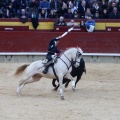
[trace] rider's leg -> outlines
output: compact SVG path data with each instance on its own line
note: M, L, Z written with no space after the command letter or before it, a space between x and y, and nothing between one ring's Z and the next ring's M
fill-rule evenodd
M43 71L43 72L45 75L48 71L50 65L49 63ZM51 55L47 54L46 59L48 59L48 62L47 63L51 61L52 59Z

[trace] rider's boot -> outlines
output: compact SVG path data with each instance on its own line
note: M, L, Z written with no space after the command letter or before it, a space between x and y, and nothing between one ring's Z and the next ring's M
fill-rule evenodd
M48 71L49 65L47 66L46 67L43 71L43 72L45 75Z

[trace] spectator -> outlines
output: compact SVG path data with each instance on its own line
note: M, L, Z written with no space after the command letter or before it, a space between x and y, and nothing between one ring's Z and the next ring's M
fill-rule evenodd
M10 13L8 8L7 8L4 14L4 17L7 18L11 18L12 16L11 17L12 13Z
M8 8L10 13L12 13L12 17L16 17L17 15L17 4L16 0L8 0L7 5Z
M74 10L73 14L73 18L76 19L80 18L80 17L77 10Z
M50 3L46 0L42 0L44 1L40 1L39 10L42 11L44 9L47 15L46 15L47 17L50 12Z
M50 15L49 13L48 18L56 18L56 12L54 10L50 10Z
M22 9L20 14L18 15L20 19L21 22L23 23L27 22L28 18L28 16L25 9Z
M33 10L37 10L39 5L37 1L38 0L31 0L29 3L29 11L32 12Z
M91 13L90 8L87 8L86 12L85 13L85 18L87 19L88 16L94 17L93 16Z
M102 19L109 19L109 15L107 9L104 9L100 17Z
M56 20L54 25L57 26L67 26L66 22L64 21L64 17L60 16L61 17L57 20Z
M108 4L106 0L102 0L100 3L100 6L102 10L107 9L108 8Z
M63 16L64 16L64 15L67 11L68 9L67 4L63 3L62 7L60 9L59 8L57 12L58 16L58 17Z
M111 14L109 13L113 12L113 8L117 6L116 3L117 2L111 2L108 7L108 13Z
M81 4L78 5L78 13L80 14L80 18L85 18L85 13L87 9L86 2L87 1L83 0Z
M95 22L90 15L87 19L87 21L85 23L86 30L89 32L93 32L95 27Z
M72 15L75 9L76 11L77 9L78 8L74 6L72 2L69 4L69 8L71 9Z
M39 12L39 18L43 18L43 19L47 18L46 10L42 9L43 10Z
M109 14L109 19L120 19L120 12L119 14L116 7L114 7L113 10L114 11Z
M101 11L102 11L98 3L96 1L96 3L92 8L92 10L91 10L95 20L95 18L100 18Z
M34 29L38 29L37 28L39 24L38 18L38 14L36 10L33 10L31 16L31 21Z
M119 1L117 4L118 12L120 12L120 0Z
M72 19L73 17L73 15L70 8L69 8L67 12L67 13L64 14L64 18L68 19Z
M73 19L71 21L67 23L67 26L79 26L78 22L77 24Z
M51 0L50 4L50 8L56 12L59 10L62 5L62 3L58 0Z

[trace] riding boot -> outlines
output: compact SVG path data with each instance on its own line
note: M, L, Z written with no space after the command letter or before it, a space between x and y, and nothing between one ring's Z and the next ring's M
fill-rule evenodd
M43 72L45 75L48 71L49 65L47 66L46 67L43 71Z

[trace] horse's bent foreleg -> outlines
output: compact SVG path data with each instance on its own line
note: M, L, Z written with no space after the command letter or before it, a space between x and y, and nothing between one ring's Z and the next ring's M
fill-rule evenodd
M67 88L69 83L71 80L68 80L65 85L65 88Z

